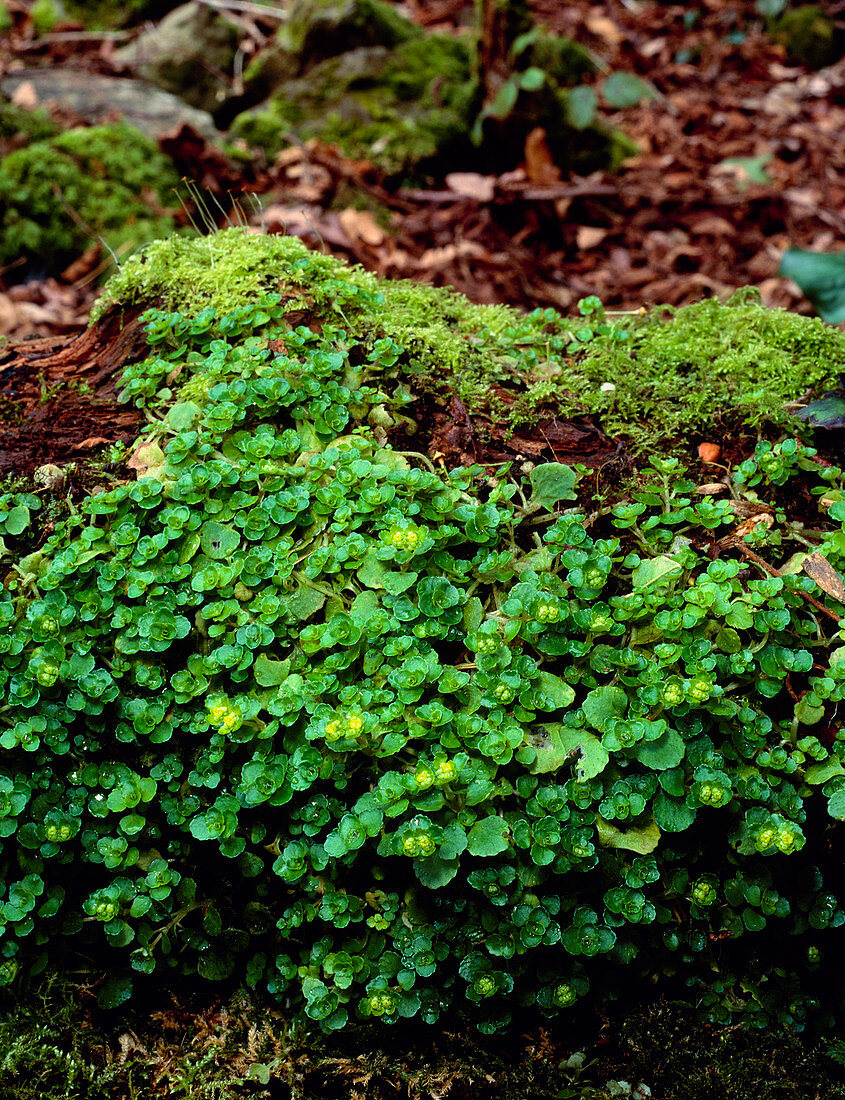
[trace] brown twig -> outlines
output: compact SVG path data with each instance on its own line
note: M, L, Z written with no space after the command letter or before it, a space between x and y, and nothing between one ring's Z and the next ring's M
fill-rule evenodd
M747 558L764 568L771 576L781 577L780 572L752 550L744 542L739 541L736 548ZM840 616L833 612L817 599L810 594L800 589L793 590L819 611L835 621L839 626Z

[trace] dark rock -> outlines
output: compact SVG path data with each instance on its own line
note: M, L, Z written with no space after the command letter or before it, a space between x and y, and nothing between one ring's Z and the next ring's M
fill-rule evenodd
M132 69L149 82L178 96L194 107L211 112L216 111L231 93L230 78L238 45L238 29L215 9L193 0L170 13L158 25L115 53L115 63Z

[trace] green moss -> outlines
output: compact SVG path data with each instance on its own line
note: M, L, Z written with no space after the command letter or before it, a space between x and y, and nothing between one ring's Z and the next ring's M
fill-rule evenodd
M1 34L11 29L13 25L13 19L5 3L0 0L0 34Z
M292 132L301 141L313 138L337 143L347 156L375 158L387 172L405 171L438 154L447 154L450 144L467 141L474 93L470 49L463 39L433 33L401 43L392 51L383 46L361 47L321 62L303 76L280 84L266 104L237 116L231 133L265 149L272 154L287 143Z
M786 1030L704 1029L692 1013L663 1002L612 1016L610 1055L605 1037L600 1062L589 1052L567 1058L577 1041L593 1047L592 1030L570 1026L567 1038L529 1031L520 1039L486 1039L464 1028L442 1036L403 1032L374 1036L371 1028L349 1028L349 1034L326 1036L297 1029L250 994L236 992L211 1014L207 998L195 1003L183 994L176 1006L164 993L152 1011L137 1010L101 1016L91 1012L89 990L48 978L17 1003L7 996L0 1004L0 1100L103 1100L113 1097L189 1096L194 1100L224 1100L262 1093L256 1086L267 1073L272 1094L306 1098L347 1095L351 1074L368 1074L367 1100L392 1098L400 1081L409 1096L438 1095L447 1085L466 1100L515 1100L557 1096L580 1100L603 1100L626 1095L616 1080L648 1083L654 1096L695 1100L784 1100L795 1097L835 1100L842 1088L814 1045Z
M682 1097L686 1100L791 1100L798 1097L813 1097L817 1100L835 1100L843 1095L842 1082L833 1079L820 1050L789 1029L763 1030L701 1028L692 1011L679 1005L659 1001L631 1012L619 1021L620 1026L613 1037L618 1049L613 1061L621 1058L628 1074L648 1082L656 1097Z
M392 47L421 35L419 28L384 0L297 0L291 9L289 21L280 33L280 41L308 67L313 63L359 47L378 45Z
M293 304L299 299L296 291L307 286L316 313L328 314L333 307L329 292L342 277L349 288L378 296L378 279L359 268L349 268L339 259L309 251L298 238L249 234L238 228L231 228L207 237L197 238L174 237L154 242L128 259L107 285L93 315L94 321L110 306L156 303L169 310L180 310L190 313L212 305L220 315L251 303L264 295L281 290L292 295Z
M117 28L137 24L144 20L152 20L159 19L170 10L179 5L179 0L64 0L68 13L87 27L94 30Z
M160 153L154 143L134 129L122 124L71 130L55 138L35 142L6 156L0 163L0 260L8 261L22 254L53 262L69 258L88 245L93 237L101 236L114 251L124 250L173 231L174 223L164 207L172 200L172 190L179 182L170 160Z
M442 397L455 392L473 412L516 424L535 419L541 409L564 417L593 414L610 434L624 436L638 452L663 448L743 422L753 427L767 421L795 426L785 406L808 389L824 389L845 369L845 335L820 321L762 307L753 292L741 292L725 304L712 299L681 309L625 319L625 327L593 319L567 319L549 309L525 315L507 307L474 305L458 293L405 281L387 282L336 258L309 251L297 238L255 236L233 229L197 241L177 238L156 243L130 259L108 285L99 306L158 303L166 309L193 312L212 304L221 315L271 292L282 292L292 311L305 311L309 320L339 322L373 338L390 337L405 351L391 375L411 384L413 390Z
M4 97L0 97L0 143L9 139L41 140L52 136L57 131L47 112L40 108L33 111L29 111L19 107ZM0 24L2 24L2 7L0 4Z
M774 40L785 47L790 59L813 68L821 68L838 60L842 53L843 36L832 19L819 5L800 5L784 12L779 16L769 21L769 30Z
M819 321L780 310L765 310L754 291L739 292L725 304L713 298L676 310L657 311L629 322L630 339L622 344L599 339L574 358L559 380L560 402L570 411L581 410L600 416L608 433L628 436L638 447L649 448L655 440L663 443L695 433L710 433L721 424L739 420L754 427L766 421L784 424L790 419L784 407L805 391L831 384L845 368L845 334ZM616 386L615 391L602 392L600 386L608 381Z

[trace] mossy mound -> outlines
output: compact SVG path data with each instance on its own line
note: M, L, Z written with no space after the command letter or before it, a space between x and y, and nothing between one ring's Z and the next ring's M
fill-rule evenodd
M158 244L126 266L110 300L160 299L142 319L149 355L129 353L119 385L148 421L130 465L141 476L90 495L29 554L23 540L42 503L34 492L0 500L7 569L0 597L6 656L0 666L0 804L4 817L0 985L79 960L109 974L97 993L105 1011L170 982L245 982L330 1033L356 1022L474 1022L485 1035L571 1010L589 991L594 1005L646 987L691 1001L716 1021L797 1024L840 1013L843 910L838 838L845 815L845 748L832 727L845 690L842 589L828 579L845 569L845 472L794 439L763 442L726 477L722 499L702 499L679 459L653 451L627 495L606 508L582 470L554 461L529 467L481 460L450 465L389 435L421 391L459 385L517 390L539 371L575 369L595 350L637 342L585 300L581 320L469 306L460 296L376 279L292 242L232 232L205 241ZM657 320L650 353L676 362L682 331ZM740 546L739 516L768 513ZM726 333L730 319L716 311L711 328Z
M791 60L817 69L834 63L842 56L845 45L845 35L830 16L818 5L805 4L789 9L769 21L769 30L774 40L784 46Z
M474 94L469 49L463 41L450 36L431 34L402 43L392 50L382 46L361 47L322 61L302 76L280 83L266 103L237 117L231 132L272 154L289 142L292 134L302 141L314 138L337 144L347 156L373 158L389 173L409 170L437 155L446 156L455 145L466 144Z
M415 393L445 397L454 392L481 421L525 423L548 411L563 417L595 415L610 434L620 436L638 453L684 444L691 438L744 424L754 428L767 422L798 427L787 406L803 393L830 385L845 368L845 335L819 320L762 308L755 291L740 292L725 304L713 299L690 306L609 322L594 299L582 305L586 316L570 320L547 308L526 315L508 307L474 305L458 293L405 281L387 282L331 256L313 254L296 238L246 235L236 229L198 240L174 238L157 243L129 260L108 287L97 311L101 314L109 305L158 304L166 309L192 312L212 305L219 315L279 291L314 324L324 320L353 327L375 339L389 338L406 350L384 373L384 384L410 383Z
M167 208L180 181L172 165L151 140L127 125L118 124L70 130L56 137L34 142L0 160L0 262L26 256L52 265L68 261L100 236L114 252L122 252L174 231L174 220Z

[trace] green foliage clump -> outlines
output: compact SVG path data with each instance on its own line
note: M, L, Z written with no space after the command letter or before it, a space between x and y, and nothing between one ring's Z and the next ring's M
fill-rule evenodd
M49 33L56 25L60 17L60 12L54 0L35 0L30 10L30 17L37 33L42 34Z
M436 1019L461 1007L488 1033L507 1026L515 1007L554 1017L590 990L615 996L621 979L672 982L717 1018L802 1020L842 996L824 976L836 972L843 912L836 856L837 821L845 819L845 749L831 718L845 695L840 603L827 601L799 566L810 543L837 569L845 568L844 475L797 441L763 445L734 474L728 499L700 498L676 460L655 458L632 497L589 517L575 506L579 472L553 462L536 468L522 486L504 468L444 470L385 445L383 423L402 416L408 390L382 388L383 374L413 353L396 339L344 322L386 307L360 273L342 284L326 257L298 258L303 287L310 262L330 321L292 328L301 297L276 295L226 314L154 310L145 316L151 356L124 371L124 397L146 409L152 424L135 456L146 475L88 499L8 575L0 595L0 882L2 979L39 971L60 955L110 969L100 1000L108 1008L129 998L133 983L181 974L219 981L234 977L287 1003L330 1032L352 1020ZM769 521L732 540L739 508L761 504ZM775 576L731 548L743 544L764 557L794 554ZM821 514L806 528L788 510L796 497Z
M0 492L0 560L12 556L26 544L21 541L31 534L33 514L41 509L41 501L37 495L27 492Z
M820 68L834 63L841 57L843 41L842 31L822 6L811 4L799 4L766 21L767 27L774 41L784 46L790 59L813 68Z
M174 221L165 208L179 179L168 158L144 135L123 123L70 130L53 138L35 141L0 160L0 261L10 261L22 255L55 262L71 258L100 235L114 251L122 251L173 231Z

